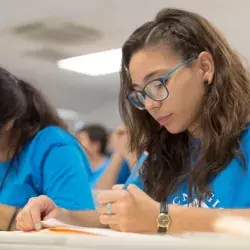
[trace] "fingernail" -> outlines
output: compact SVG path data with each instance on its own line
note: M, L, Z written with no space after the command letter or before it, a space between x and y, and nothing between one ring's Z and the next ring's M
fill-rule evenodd
M39 231L41 229L41 225L42 224L38 223L34 225L35 229L35 230Z

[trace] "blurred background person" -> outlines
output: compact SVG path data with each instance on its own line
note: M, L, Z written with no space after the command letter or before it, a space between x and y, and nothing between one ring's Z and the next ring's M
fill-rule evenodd
M109 152L111 152L110 164L106 169L96 186L97 188L108 189L112 188L113 185L118 184L124 184L129 176L132 168L133 168L136 161L136 156L129 148L129 143L130 137L127 130L125 126L121 125L117 129L110 133L109 142Z
M117 129L109 134L106 128L99 124L87 124L82 128L77 131L76 135L78 139L86 151L88 155L89 160L91 164L91 171L92 173L89 178L90 182L92 188L105 189L109 189L115 184L124 184L130 174L130 169L133 165L135 160L134 155L129 152L128 145L128 138L127 131L123 125Z
M105 127L99 124L87 124L81 128L77 131L76 135L78 139L87 153L91 166L91 171L92 173L90 177L90 182L92 187L95 187L101 176L110 163L110 157L108 156L107 149L108 137L108 133Z

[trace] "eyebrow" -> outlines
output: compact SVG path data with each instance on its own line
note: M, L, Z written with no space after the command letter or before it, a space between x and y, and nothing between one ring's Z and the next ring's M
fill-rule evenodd
M144 77L143 81L146 82L152 77L157 74L160 70L155 70L157 71L153 71L148 74ZM138 84L134 83L132 83L132 87L135 88L136 87L140 87ZM166 70L166 72L169 72L169 70Z
M156 71L151 72L144 77L144 82L146 82L152 77L158 73L159 71L158 70Z

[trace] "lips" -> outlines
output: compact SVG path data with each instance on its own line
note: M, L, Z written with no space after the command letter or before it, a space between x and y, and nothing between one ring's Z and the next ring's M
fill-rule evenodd
M162 116L157 118L156 119L158 123L159 121L160 125L163 125L168 122L172 114L170 114L166 116Z

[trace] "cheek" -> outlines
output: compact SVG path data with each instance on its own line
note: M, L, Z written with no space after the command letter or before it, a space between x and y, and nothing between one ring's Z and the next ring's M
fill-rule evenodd
M182 117L186 119L188 117L191 119L199 111L204 95L205 88L203 84L201 83L199 77L198 79L194 77L188 76L180 78L180 79L176 82L170 85L169 88L169 97L167 100L171 112L175 113L175 115Z

